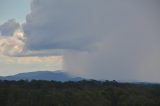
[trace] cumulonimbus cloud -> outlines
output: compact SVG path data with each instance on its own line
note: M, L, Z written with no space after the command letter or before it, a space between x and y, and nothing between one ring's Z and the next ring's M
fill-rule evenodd
M141 80L156 81L160 81L159 77L160 61L160 38L159 36L160 20L159 6L160 2L157 0L152 1L146 0L136 1L132 0L126 1L128 0L116 0L112 1L104 0L40 0L33 0L31 7L31 12L27 15L26 19L26 23L23 24L23 30L27 39L25 41L26 48L32 51L38 51L59 50L64 50L63 54L64 56L65 69L89 77L100 79L132 80Z
M33 0L31 7L31 11L26 18L26 22L23 26L24 31L26 34L27 39L26 43L27 47L33 50L65 49L66 51L64 54L65 68L73 72L81 74L88 77L92 77L100 79L106 79L129 80L146 80L155 81L158 76L160 67L154 63L160 63L159 55L156 53L160 53L160 40L159 35L160 22L158 17L160 16L159 11L160 9L158 5L159 1L155 0L155 1L144 0L140 1L129 1L123 0L119 1L117 0L113 1L101 0L79 0L81 1L73 0ZM149 64L155 67L151 68ZM145 77L150 75L150 77Z

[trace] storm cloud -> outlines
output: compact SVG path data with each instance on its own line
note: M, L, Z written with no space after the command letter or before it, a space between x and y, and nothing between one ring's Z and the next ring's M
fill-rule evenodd
M53 50L60 49L64 50L64 68L76 74L82 75L86 77L99 79L120 80L160 81L159 74L160 76L160 12L159 14L160 8L160 2L157 0L120 0L62 0L33 0L31 7L31 12L27 15L26 19L26 23L23 24L23 28L25 35L27 39L25 43L27 48L33 51L36 50Z
M3 24L1 25L0 26L0 31L1 35L5 36L9 36L13 35L14 32L18 29L20 29L20 24L13 19L12 19L10 20L9 20Z

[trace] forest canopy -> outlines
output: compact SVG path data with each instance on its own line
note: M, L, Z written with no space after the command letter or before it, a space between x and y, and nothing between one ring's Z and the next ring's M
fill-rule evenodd
M84 80L76 82L71 81L65 82L49 81L39 80L35 80L29 81L25 80L13 81L1 80L0 83L0 105L3 106L160 106L160 85L158 84L150 84L142 83L138 84L128 83L119 83L115 81L104 81L88 80Z

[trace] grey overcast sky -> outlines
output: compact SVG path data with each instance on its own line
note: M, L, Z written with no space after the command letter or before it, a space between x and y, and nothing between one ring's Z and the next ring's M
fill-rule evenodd
M126 81L139 81L160 82L160 29L160 0L42 0L22 1L18 0L12 1L6 0L2 0L0 4L4 6L0 10L0 14L3 16L0 20L1 21L0 30L0 55L1 53L0 62L0 74L4 75L27 71L44 70L53 70L62 69L69 72L80 75L84 77L99 79L117 80ZM11 4L15 5L13 9ZM13 10L15 13L13 16Z

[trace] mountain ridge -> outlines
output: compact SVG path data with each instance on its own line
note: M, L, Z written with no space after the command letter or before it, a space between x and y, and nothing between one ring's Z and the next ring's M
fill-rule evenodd
M79 81L83 79L83 78L75 76L72 75L66 72L58 70L56 71L51 71L45 70L47 71L39 71L29 72L19 73L14 75L4 76L0 76L0 79L3 80L48 80L63 81Z

